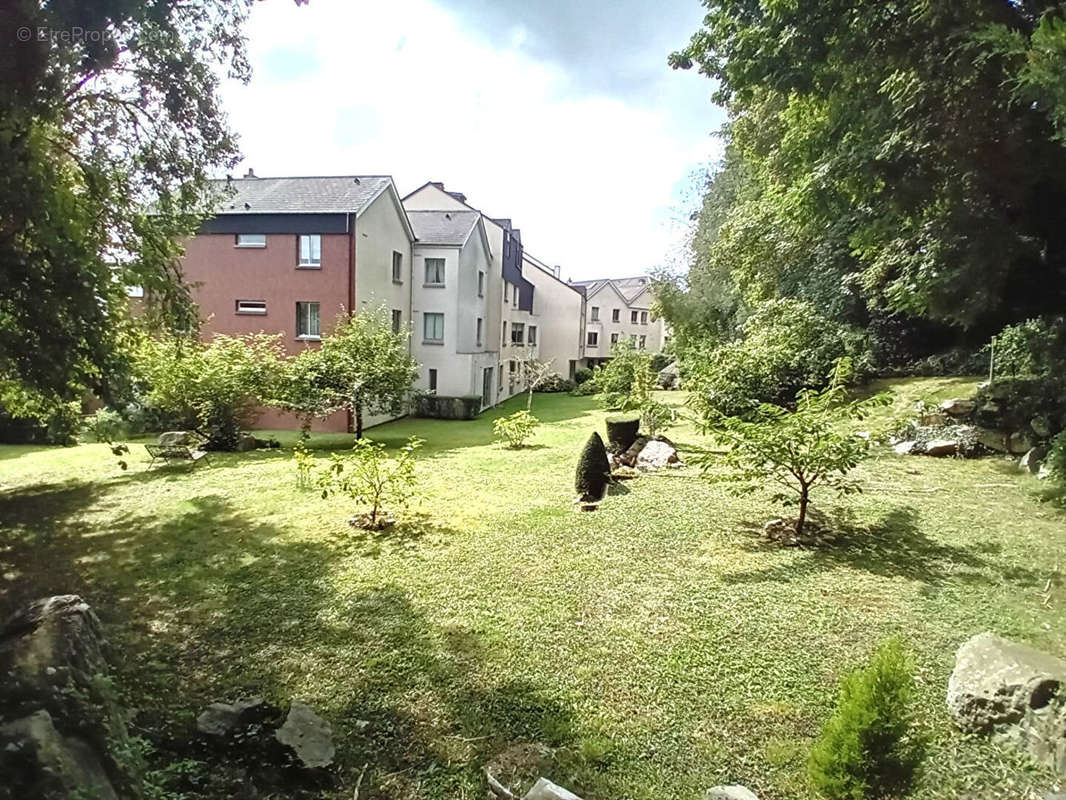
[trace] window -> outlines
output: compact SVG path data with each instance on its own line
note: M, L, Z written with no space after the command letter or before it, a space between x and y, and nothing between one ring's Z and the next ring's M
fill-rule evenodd
M299 243L298 250L298 266L302 268L321 268L321 235L301 235L297 238Z
M519 303L519 289L517 285L513 287L512 296L512 306L517 307Z
M635 311L631 311L631 323L635 325L638 321L638 312L634 310Z
M443 286L445 282L445 259L441 258L425 258L425 285L430 286Z
M443 343L444 335L444 313L424 313L424 340L428 342Z
M512 344L519 345L523 345L524 335L524 323L512 323L511 338Z
M402 253L393 250L392 257L392 282L398 284L403 284L402 267L402 261L403 263Z
M631 334L630 336L630 340L634 345L634 347L637 343L638 338L636 334Z
M643 310L640 314L640 325L648 325L648 312Z
M239 247L256 248L261 248L266 247L266 234L237 234L235 238L235 246Z
M512 360L513 361L509 361L509 370L512 374L516 372L516 362Z
M510 303L510 284L505 281L504 284L505 291L504 292L504 299L505 303Z
M598 347L598 332L590 331L587 334L587 346L592 347Z
M507 341L508 325L507 321L503 321L502 326L503 333L502 336L502 344L506 347Z
M616 323L620 322L620 309L612 309L612 322Z
M610 338L611 344L616 344L619 340L619 334L617 333L611 333Z
M591 321L595 322L599 320L599 316L600 308L594 305L591 309Z
M483 318L477 318L476 323L476 346L482 346L483 330Z
M503 391L503 367L502 363L497 366L499 367L498 372L498 391Z
M236 313L241 314L252 314L265 315L267 312L266 302L262 301L236 300Z
M479 297L484 297L484 284L485 274L482 270L478 272L477 288L477 292Z
M438 380L438 371L434 368L430 368L428 371L428 375L429 391L434 392L437 390Z
M297 322L296 326L297 338L317 340L321 338L320 317L320 304L316 302L296 302L296 314Z
M530 326L528 330L527 341L528 345L535 345L537 342L537 326Z
M400 333L402 326L402 311L398 309L392 309L392 329L394 333Z

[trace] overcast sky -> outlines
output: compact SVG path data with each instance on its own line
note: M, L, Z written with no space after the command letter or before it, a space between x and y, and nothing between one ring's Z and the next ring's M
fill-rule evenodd
M307 6L277 0L254 4L248 31L254 76L249 87L233 83L224 87L226 107L246 157L238 175L250 166L260 175L392 174L403 195L431 179L467 194L470 203L493 216L512 217L529 251L575 279L638 274L676 257L697 197L696 175L718 156L718 141L712 136L724 117L710 102L712 83L696 74L672 71L665 63L669 52L684 44L703 18L698 0L328 0L314 0Z

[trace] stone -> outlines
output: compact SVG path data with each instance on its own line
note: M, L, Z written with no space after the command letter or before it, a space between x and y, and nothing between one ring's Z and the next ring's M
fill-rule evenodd
M959 449L959 442L953 439L936 439L928 442L925 447L924 451L926 455L941 457L955 455Z
M0 796L65 800L77 797L142 798L141 779L134 762L128 756L133 747L126 726L126 716L110 680L110 669L103 653L103 630L91 608L78 595L62 595L40 599L18 610L0 628L0 707L5 721L0 726L0 776L5 776Z
M1041 446L1037 446L1032 448L1023 455L1019 462L1019 466L1032 474L1038 474L1047 455L1047 449Z
M159 445L168 447L191 446L196 444L199 438L194 432L186 431L169 431L159 434L157 442Z
M269 711L269 706L260 696L240 700L233 704L218 702L210 704L197 718L197 730L206 736L224 737L264 717Z
M635 465L637 469L650 471L662 469L671 466L680 464L680 460L675 447L667 442L655 439L648 441L638 454Z
M1039 439L1046 439L1050 437L1052 433L1050 424L1046 417L1040 416L1036 416L1030 422L1030 427Z
M285 723L274 733L277 741L291 750L300 765L308 769L328 768L333 762L335 751L330 726L323 720L306 704L294 701L291 705Z
M581 800L581 798L568 790L555 784L543 777L540 777L531 789L524 795L523 800Z
M1008 442L1008 448L1010 453L1017 455L1023 454L1030 450L1033 446L1033 442L1030 436L1025 431L1018 431L1010 435Z
M1036 760L1066 775L1066 695L1062 691L1066 683L1066 662L1049 654L986 632L973 637L963 644L957 652L955 668L949 680L947 698L948 707L958 727L965 732L990 734L1001 740L1027 752Z
M741 785L723 785L711 788L706 795L705 800L760 800L755 794L745 787Z
M641 452L649 440L648 436L639 435L630 447L618 456L618 460L622 466L634 467Z
M950 419L946 413L940 412L927 412L919 415L918 420L919 425L926 426L933 426L937 427L949 424Z
M976 438L977 442L986 448L996 452L1007 453L1009 450L1008 437L1003 433L979 427L976 430Z
M897 454L906 455L915 454L917 447L917 442L913 440L908 440L897 443L893 448Z
M235 449L238 452L247 452L256 449L258 446L258 442L255 437L248 434L242 434L238 440Z
M940 407L941 411L953 417L962 417L971 414L975 409L975 404L973 400L962 398L953 398L942 403Z

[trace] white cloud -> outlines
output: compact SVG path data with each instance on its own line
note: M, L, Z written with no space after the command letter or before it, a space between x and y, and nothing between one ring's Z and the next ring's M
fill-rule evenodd
M640 273L664 260L677 241L680 195L676 188L696 166L712 157L713 141L704 133L717 126L705 79L676 72L678 90L650 105L578 92L563 64L534 62L520 47L524 34L520 25L501 32L498 44L460 28L456 18L427 0L395 0L387 4L318 0L304 8L282 1L254 5L248 32L254 75L250 86L227 85L224 95L232 126L239 132L246 163L262 175L392 173L402 193L431 180L443 180L448 188L465 192L472 204L493 215L512 217L530 251L576 278ZM703 103L686 118L670 105L696 97Z

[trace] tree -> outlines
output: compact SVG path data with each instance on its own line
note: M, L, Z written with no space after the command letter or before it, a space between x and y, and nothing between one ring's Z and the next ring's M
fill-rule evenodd
M606 408L625 410L639 408L646 399L655 384L655 376L651 369L651 356L647 352L637 349L631 340L623 340L611 346L611 360L604 364L596 367L592 379L598 392L602 393L601 402Z
M406 508L416 489L415 461L414 452L424 443L419 438L411 437L396 458L390 458L383 443L359 439L353 444L353 455L346 457L333 453L328 466L319 478L323 499L335 494L342 494L358 504L371 507L369 513L353 518L352 523L370 530L379 530L391 524L391 520L384 516L384 507L390 503Z
M235 164L239 152L218 103L219 77L226 72L245 81L249 76L242 31L249 2L106 0L43 3L36 0L8 0L0 16L0 172L0 375L50 399L70 400L87 387L106 397L119 389L128 370L128 285L145 287L155 316L179 331L195 327L195 310L177 271L181 239L193 233L209 203L208 176Z
M137 350L135 370L145 386L147 401L162 411L186 420L207 439L208 449L231 450L236 448L241 433L253 424L257 408L275 393L273 383L279 371L283 352L280 335L255 334L235 337L220 335L207 343L175 337L146 338Z
M813 488L823 486L844 495L860 491L860 486L847 475L869 453L870 441L846 429L847 421L864 419L872 408L888 404L891 399L885 394L859 400L847 399L845 385L850 367L846 358L837 362L829 387L822 390L804 389L797 395L795 411L764 402L751 417L725 416L712 411L704 421L703 430L731 447L724 455L705 453L695 460L713 480L733 482L738 493L752 493L764 489L768 482L776 485L775 502L799 506L794 528L797 537L803 535Z
M531 412L532 407L533 395L537 388L544 384L553 374L552 368L553 360L543 361L536 358L534 348L530 347L524 356L519 359L521 366L521 373L527 384L527 412Z
M496 419L493 426L495 436L506 440L510 448L514 449L521 448L533 434L540 421L527 410L520 410L510 415Z

